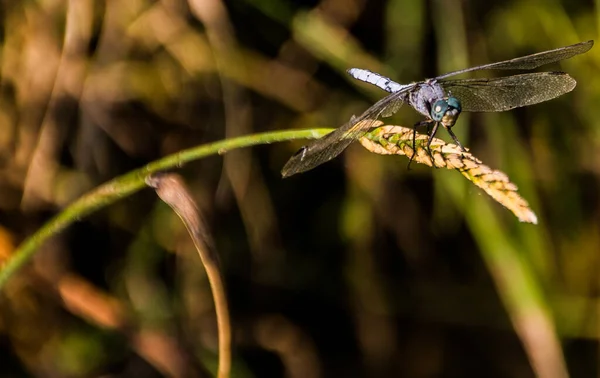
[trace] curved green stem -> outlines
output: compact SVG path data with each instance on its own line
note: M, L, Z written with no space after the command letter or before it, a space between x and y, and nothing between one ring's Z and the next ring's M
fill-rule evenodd
M37 232L22 242L18 249L4 264L0 270L0 289L2 289L9 278L29 260L35 252L48 238L62 230L75 221L122 198L126 197L145 187L145 178L150 174L169 169L177 168L188 162L216 154L223 154L234 149L297 139L316 139L332 131L332 129L308 129L302 130L276 131L250 135L215 142L181 151L151 163L143 167L116 178L98 187L77 200L42 226Z

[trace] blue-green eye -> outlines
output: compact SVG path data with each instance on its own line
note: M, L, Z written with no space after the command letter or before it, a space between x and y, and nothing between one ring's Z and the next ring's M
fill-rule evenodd
M431 118L435 121L437 122L442 120L442 118L445 114L448 109L449 105L447 100L441 99L443 100L438 100L433 103L431 110Z
M460 102L457 98L453 97L448 97L447 102L448 106L452 108L457 109L460 113L462 110L461 104Z

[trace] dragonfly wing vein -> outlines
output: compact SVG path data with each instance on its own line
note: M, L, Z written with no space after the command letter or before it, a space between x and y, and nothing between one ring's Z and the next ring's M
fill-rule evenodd
M446 81L440 83L447 92L461 101L462 110L473 112L493 112L504 111L519 107L531 105L550 100L569 92L576 86L576 81L566 73L558 72L542 72L487 79L470 79Z
M358 117L354 117L348 122L331 133L304 146L289 159L282 170L282 176L286 177L309 170L336 157L347 148L350 144L364 135L388 107L393 107L397 106L405 101L405 97L410 88L405 89L391 94L382 99L368 109Z
M586 52L593 46L593 40L579 43L555 49L529 55L499 62L477 66L448 73L437 77L439 79L445 78L463 73L487 69L492 70L501 70L522 69L527 70L534 69L541 66L567 59Z

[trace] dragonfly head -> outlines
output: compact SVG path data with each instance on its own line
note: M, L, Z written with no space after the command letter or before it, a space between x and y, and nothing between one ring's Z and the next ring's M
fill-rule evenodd
M461 112L461 106L460 101L456 98L451 96L449 97L435 101L432 106L431 111L431 117L434 121L439 122L446 128L451 128L455 123L457 119Z

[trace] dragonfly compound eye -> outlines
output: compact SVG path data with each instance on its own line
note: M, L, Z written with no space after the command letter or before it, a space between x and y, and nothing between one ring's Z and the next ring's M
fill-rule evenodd
M431 117L434 121L438 122L441 121L446 112L449 108L449 106L447 100L443 99L434 102L431 109Z
M451 128L455 123L462 109L460 102L456 97L450 97L446 99L447 104L447 108L442 117L440 121L445 128Z
M460 100L454 97L448 97L447 102L448 106L457 110L458 110L459 114L462 110Z

